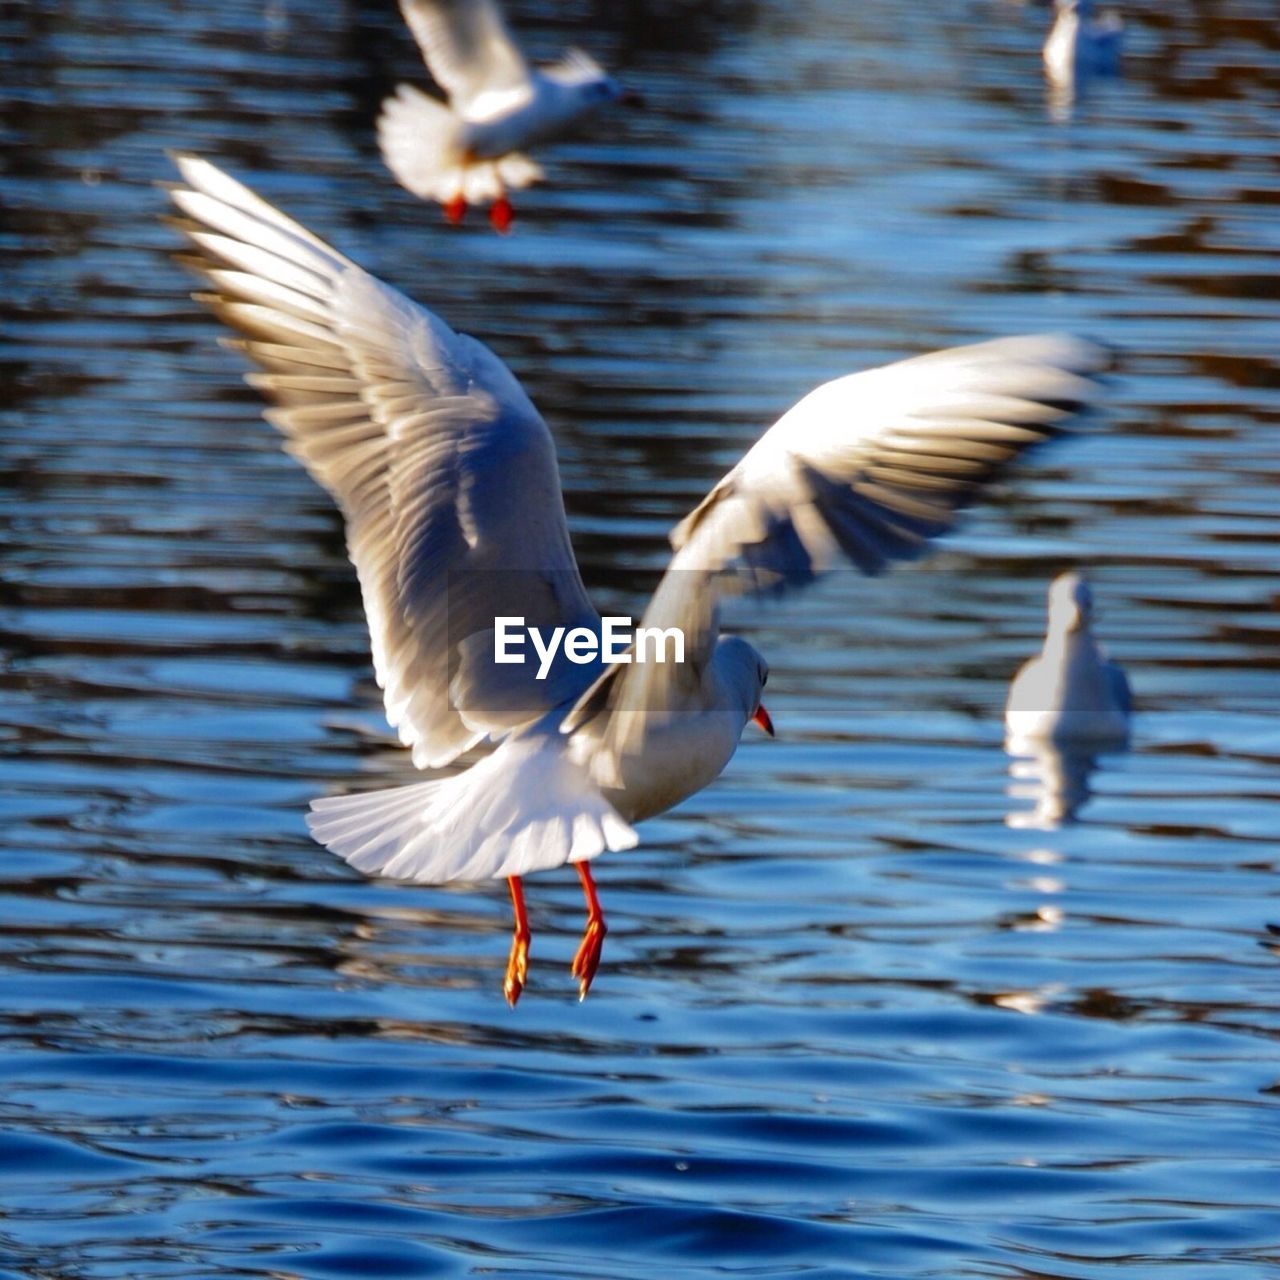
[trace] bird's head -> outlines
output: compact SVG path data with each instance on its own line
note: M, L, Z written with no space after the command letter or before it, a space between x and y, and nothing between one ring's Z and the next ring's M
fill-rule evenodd
M1050 586L1048 611L1050 631L1069 632L1089 627L1093 612L1093 602L1091 590L1083 575L1076 571L1060 574Z
M771 737L775 736L773 723L761 700L769 673L768 664L762 655L748 641L736 636L720 637L714 659L718 673L740 706L745 719L755 723Z

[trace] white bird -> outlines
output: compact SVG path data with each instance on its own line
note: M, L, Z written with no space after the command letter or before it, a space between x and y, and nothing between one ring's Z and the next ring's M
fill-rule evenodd
M1048 590L1048 628L1041 653L1024 664L1012 682L1006 706L1007 747L1012 754L1025 754L1025 744L1049 741L1058 745L1086 745L1094 749L1123 746L1128 740L1133 701L1128 681L1121 667L1107 656L1092 634L1093 602L1089 584L1079 572L1059 574Z
M1123 19L1110 10L1097 14L1092 0L1055 0L1056 18L1043 48L1044 65L1051 85L1062 93L1072 93L1091 77L1115 75L1119 69L1123 37Z
M448 96L447 105L404 83L384 103L377 127L383 158L398 181L414 195L443 204L450 222L460 221L468 204L491 203L490 218L497 230L508 230L513 214L506 190L524 188L542 177L541 168L522 152L527 148L564 137L603 106L623 99L634 100L584 52L571 49L557 65L531 69L511 38L495 0L400 0L401 11L435 80Z
M517 922L503 990L514 1004L525 982L529 939L521 876L575 863L588 901L588 925L572 969L584 995L596 970L605 928L588 861L637 842L632 824L666 810L713 781L729 761L748 720L773 733L760 699L769 669L746 640L719 635L719 601L727 593L772 591L808 582L842 552L867 574L923 553L926 541L952 527L957 510L1022 450L1055 434L1071 414L1096 396L1104 355L1095 344L1061 335L1008 338L920 357L828 382L805 397L759 440L672 533L675 556L644 613L643 626L680 629L685 639L685 661L577 665L561 656L543 681L531 665L495 663L495 619L522 615L531 626L601 629L570 547L552 435L513 375L492 352L373 277L206 161L177 159L185 183L171 192L195 254L187 258L214 286L201 300L244 336L237 346L264 370L248 379L277 404L267 416L345 515L349 551L359 576L387 715L420 768L439 768L486 738L499 744L487 757L453 777L313 802L310 828L318 840L360 870L429 883L506 877Z

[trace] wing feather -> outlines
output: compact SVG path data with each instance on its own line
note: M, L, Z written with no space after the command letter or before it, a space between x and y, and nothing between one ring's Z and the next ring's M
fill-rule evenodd
M728 595L776 592L805 585L843 554L866 574L878 574L892 562L919 557L931 541L952 528L961 509L1026 449L1059 433L1070 416L1098 397L1107 355L1097 344L1063 335L1007 338L910 359L823 384L785 414L671 533L675 554L644 615L642 626L683 630L686 660L683 664L640 663L614 668L584 694L562 724L576 727L601 709L606 689L610 708L642 714L612 715L606 749L615 758L634 750L648 720L688 705L719 637L719 602Z
M860 529L869 542L867 571L879 571L892 560L921 553L923 541L946 531L962 508L1024 450L1057 434L1069 416L1098 396L1096 376L1107 364L1102 348L1084 340L1052 335L1002 339L914 358L823 384L782 417L671 534L677 554L671 567L717 573L743 560L758 543L799 534L812 571L826 567L818 546L810 547L795 519L801 510L814 507L833 533L842 521ZM784 564L800 564L793 554L777 558Z
M451 106L462 115L469 114L468 107L484 93L532 92L530 70L510 35L495 0L400 0L401 12L420 49L431 74L449 97Z
M216 292L197 296L244 338L232 343L262 368L249 380L275 403L265 415L341 509L370 627L375 672L384 692L388 718L422 767L446 763L485 735L497 736L546 713L565 693L564 678L538 685L533 666L502 669L500 682L475 661L483 646L469 645L467 679L455 682L464 641L493 627L495 615L525 614L532 625L597 626L569 543L551 434L514 377L491 352L374 278L208 163L191 156L176 160L186 185L171 192L194 252L184 259L201 271Z

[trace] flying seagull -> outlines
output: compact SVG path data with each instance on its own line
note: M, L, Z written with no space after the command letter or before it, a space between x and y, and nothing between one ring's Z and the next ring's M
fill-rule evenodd
M618 100L636 101L587 54L572 49L556 65L530 68L509 34L496 0L400 0L401 11L435 80L448 96L447 105L406 83L384 102L377 129L384 160L401 185L419 197L441 203L450 222L460 222L468 204L490 203L490 220L499 231L508 231L514 214L506 191L525 187L542 178L542 169L524 153L526 149L563 138L601 108Z
M775 592L805 584L843 555L868 575L922 554L969 500L1023 450L1058 433L1070 416L1097 396L1105 353L1090 341L1055 335L1011 337L923 356L826 382L785 413L672 531L673 558L643 614L642 625L684 635L684 661L576 665L561 659L539 680L536 666L495 662L496 620L516 615L543 629L601 631L571 549L551 432L513 375L492 351L378 280L204 159L178 157L183 183L171 192L194 253L186 259L212 286L197 297L243 337L236 344L261 370L248 379L276 405L267 415L300 461L340 506L369 624L374 667L389 719L420 769L439 769L485 739L497 744L489 755L456 776L313 802L309 825L316 839L362 871L428 883L507 878L516 920L503 991L514 1005L526 982L529 941L521 878L533 872L574 863L586 896L589 921L571 969L584 996L598 967L605 926L589 864L597 855L636 844L635 823L668 809L712 782L727 764L748 721L772 731L761 697L769 667L746 639L719 634L719 604L727 594Z

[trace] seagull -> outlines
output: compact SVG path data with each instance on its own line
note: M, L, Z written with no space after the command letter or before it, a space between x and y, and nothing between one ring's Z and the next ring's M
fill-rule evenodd
M383 158L398 181L414 195L441 203L450 222L461 222L468 204L491 202L490 219L496 230L507 232L514 214L506 190L525 188L542 177L542 169L522 152L528 147L562 138L603 106L621 100L638 102L581 50L570 50L558 64L531 69L512 39L495 0L400 0L401 11L435 80L448 96L447 105L404 83L384 103L377 129Z
M1056 18L1043 49L1043 58L1048 78L1054 87L1069 93L1090 77L1118 74L1124 25L1119 15L1111 11L1096 14L1092 0L1056 0Z
M1124 746L1128 741L1133 700L1124 670L1108 657L1092 634L1093 604L1091 588L1081 573L1073 571L1061 574L1052 582L1048 594L1048 628L1041 653L1021 666L1011 685L1006 706L1007 747L1012 754L1025 754L1025 744L1049 742L1059 745L1086 745L1096 749Z
M530 938L522 881L530 873L573 863L586 897L587 925L571 969L585 997L599 964L606 926L589 864L598 855L635 846L635 824L670 808L712 782L728 763L748 722L774 732L761 698L769 670L764 657L742 637L720 635L721 598L778 592L807 583L844 555L868 575L920 554L955 522L956 513L1024 449L1059 433L1073 413L1096 398L1106 353L1092 342L1067 336L1014 336L919 357L826 382L783 415L672 531L673 558L643 614L642 626L682 634L685 660L575 664L564 653L540 679L533 665L496 661L497 621L517 615L538 628L599 633L603 622L587 597L570 542L552 436L518 381L494 353L376 278L205 160L181 155L172 196L192 252L183 257L212 287L198 298L242 337L232 344L261 369L248 379L276 405L265 415L341 510L368 620L374 668L389 719L420 769L440 769L488 738L496 747L455 776L312 802L309 827L317 840L361 871L426 883L506 878L516 919L503 990L513 1006L526 984Z

